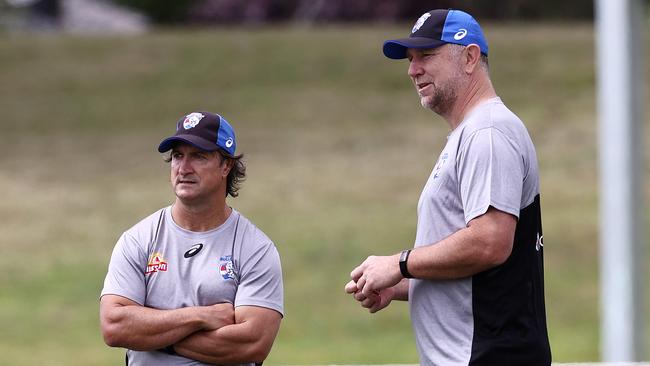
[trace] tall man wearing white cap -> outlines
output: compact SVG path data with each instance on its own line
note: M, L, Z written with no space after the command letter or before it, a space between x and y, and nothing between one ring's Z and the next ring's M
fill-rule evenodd
M395 300L408 300L421 365L497 365L546 366L551 364L551 353L547 333L544 296L542 233L538 167L535 149L523 122L505 106L494 90L488 72L488 46L479 24L467 13L456 10L434 10L420 16L408 38L385 41L383 48L384 55L392 59L409 59L408 74L414 84L422 105L443 117L451 129L446 145L434 165L430 176L424 187L417 206L418 218L414 248L389 256L371 256L351 271L351 280L344 288L371 312L379 311Z
M235 198L246 171L240 155L235 154L236 142L233 128L222 116L206 112L194 112L181 118L176 124L176 134L162 141L158 149L161 153L171 151L166 159L171 165L171 184L176 197L173 204L157 211L122 234L114 248L100 301L100 319L103 338L109 346L127 348L127 365L200 365L213 364L246 365L261 364L270 351L283 315L283 286L279 255L273 242L247 219L226 203L227 194Z

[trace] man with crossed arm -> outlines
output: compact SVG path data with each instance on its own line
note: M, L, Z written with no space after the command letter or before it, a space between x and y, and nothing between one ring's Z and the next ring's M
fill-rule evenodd
M226 203L227 194L235 198L246 170L241 155L235 155L236 143L232 126L221 115L205 112L193 112L177 121L176 134L162 141L158 149L161 153L172 150L167 159L171 167L171 184L176 197L173 204L154 213L123 233L114 248L100 301L100 318L103 337L108 346L128 348L126 365L200 365L213 364L244 365L261 364L269 353L283 317L283 287L279 254L273 242L247 219Z

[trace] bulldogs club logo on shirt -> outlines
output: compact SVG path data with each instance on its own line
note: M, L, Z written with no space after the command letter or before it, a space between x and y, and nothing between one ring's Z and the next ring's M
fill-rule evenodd
M168 266L161 253L157 252L151 255L148 262L145 274L146 275L161 271L167 271Z
M439 160L434 169L434 174L433 178L436 179L439 177L442 171L443 167L448 159L449 155L448 153L443 153L445 154L442 154Z
M226 255L228 256L224 256L220 257L220 263L219 267L220 273L224 280L228 280L235 279L235 275L233 261L232 263L231 255Z

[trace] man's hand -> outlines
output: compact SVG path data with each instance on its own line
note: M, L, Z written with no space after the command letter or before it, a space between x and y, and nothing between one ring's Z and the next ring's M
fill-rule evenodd
M235 315L234 306L229 303L222 303L213 305L202 307L203 311L203 320L204 324L203 326L203 330L215 330L227 325L231 325L235 323Z
M355 300L359 301L362 307L369 309L369 313L374 313L388 306L393 299L395 294L395 289L392 287L379 291L373 291L370 296L366 296L358 290L357 285L354 281L350 281L345 287L346 293L352 294Z
M389 256L370 256L360 265L351 272L352 281L356 283L357 291L364 295L367 299L378 293L382 290L393 286L399 283L403 278L399 269L399 254Z

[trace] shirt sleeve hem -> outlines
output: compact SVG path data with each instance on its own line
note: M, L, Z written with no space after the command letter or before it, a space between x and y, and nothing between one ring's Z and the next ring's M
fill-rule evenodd
M126 294L123 292L118 291L108 289L110 290L105 290L101 292L100 296L100 300L104 295L115 295L123 297L135 302L140 306L144 306L143 302L139 300L136 300L137 296L135 296L132 294Z
M490 203L490 204L475 210L471 211L465 215L465 223L467 224L473 219L486 213L489 207L491 206L500 211L510 214L514 216L518 219L519 217L520 209L509 206L496 203Z
M264 301L248 300L250 301L245 301L237 302L234 307L247 306L254 306L267 308L278 312L283 318L284 316L284 310L282 306L275 303Z

